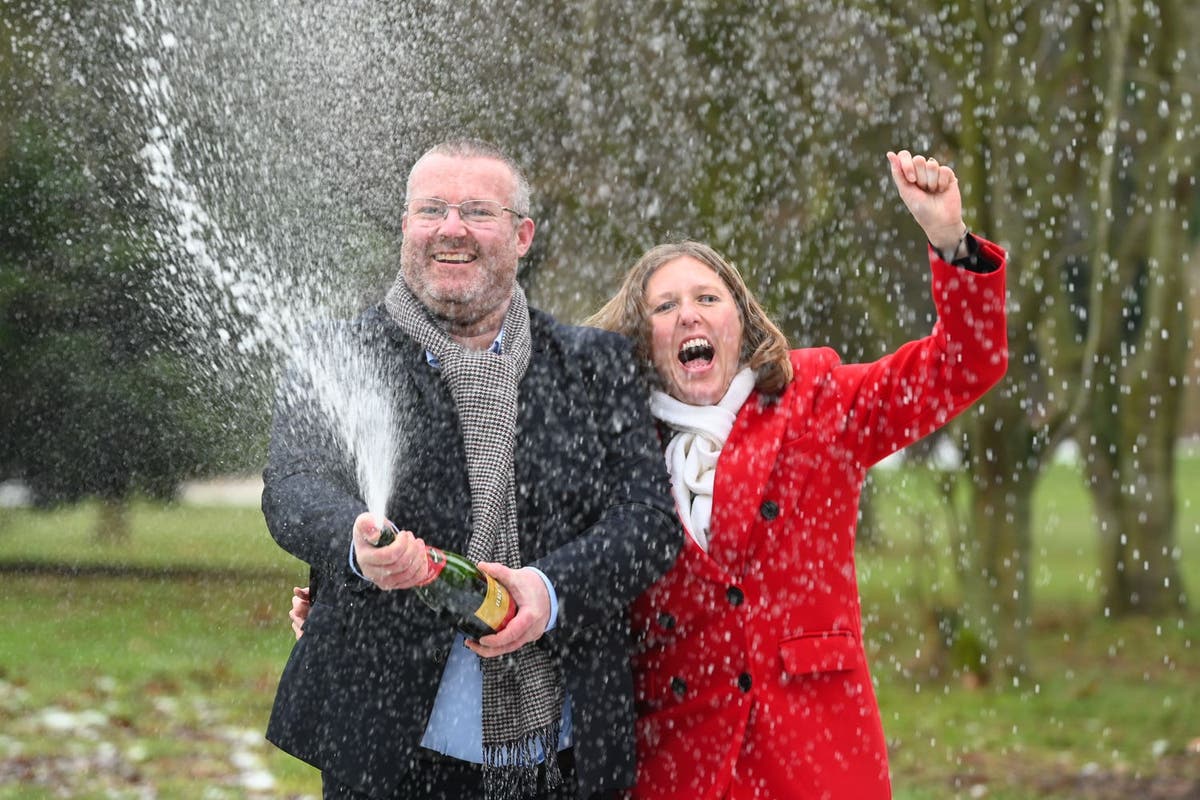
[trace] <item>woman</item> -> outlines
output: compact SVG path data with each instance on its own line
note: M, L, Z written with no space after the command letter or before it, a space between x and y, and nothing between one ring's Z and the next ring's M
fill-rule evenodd
M630 336L662 384L652 395L652 411L663 425L674 494L688 537L675 566L633 607L634 631L642 639L633 663L639 704L637 798L878 798L890 796L886 746L863 647L853 545L861 484L870 465L934 430L971 404L1002 377L1006 367L1003 250L966 233L957 183L949 167L903 152L888 155L896 188L928 238L938 320L931 335L871 364L845 365L830 348L790 350L732 266L708 247L688 242L651 249L630 271L617 295L589 322Z
M752 296L737 271L709 247L692 242L662 245L649 251L628 273L619 292L588 322L629 336L658 379L651 410L663 425L665 451L687 544L671 571L641 597L631 611L639 643L634 660L639 705L637 798L881 798L890 796L886 746L864 652L853 544L861 485L870 466L937 428L969 406L1001 378L1007 365L1003 249L966 232L955 173L933 160L903 152L887 154L896 188L928 239L938 320L932 333L871 364L845 365L828 347L788 351L786 339ZM306 599L298 593L292 614L294 628L303 622Z

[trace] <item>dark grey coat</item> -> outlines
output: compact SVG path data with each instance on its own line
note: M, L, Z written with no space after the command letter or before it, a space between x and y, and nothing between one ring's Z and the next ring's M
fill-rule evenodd
M546 647L560 663L572 699L575 755L581 796L631 785L634 778L634 713L627 604L668 569L678 552L681 536L643 385L627 341L607 332L561 325L547 315L531 309L533 354L521 388L515 463L522 563L540 568L552 581L560 601L557 627L532 646ZM305 387L285 382L277 409L264 481L263 508L269 529L281 547L310 565L318 590L303 637L297 642L281 678L266 737L279 747L369 795L387 798L402 785L430 714L454 632L409 591L383 592L353 574L347 563L353 521L364 509L351 463L327 433L327 422L308 410ZM417 343L404 335L381 307L369 310L353 324L353 332L371 346L383 348L396 387L396 411L405 435L387 516L429 543L465 553L470 529L470 498L463 445L451 394Z

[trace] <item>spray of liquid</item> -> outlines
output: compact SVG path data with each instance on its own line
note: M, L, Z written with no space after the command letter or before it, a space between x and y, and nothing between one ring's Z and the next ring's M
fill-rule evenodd
M140 153L153 201L163 212L164 222L155 233L160 250L168 255L168 267L152 301L166 305L157 310L192 320L196 339L211 341L197 365L211 372L270 368L277 376L284 369L314 392L315 403L355 464L359 489L370 513L383 520L400 450L393 387L388 385L377 356L366 349L343 328L328 323L333 309L343 302L327 281L298 279L295 270L280 269L286 258L265 242L244 234L228 235L229 224L205 198L213 194L212 187L199 185L196 164L188 158L190 144L187 115L177 110L178 99L168 64L180 41L171 29L173 6L138 1L120 36L131 55L131 74L125 88L145 120L145 143Z
M398 454L398 430L392 398L393 389L383 380L386 373L372 352L365 349L342 328L309 339L310 346L292 349L289 360L303 375L303 380L314 389L319 407L354 460L359 488L368 510L381 526L384 520Z

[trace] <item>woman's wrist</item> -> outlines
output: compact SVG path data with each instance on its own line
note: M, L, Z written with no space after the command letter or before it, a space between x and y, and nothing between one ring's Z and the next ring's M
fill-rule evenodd
M970 232L965 223L959 223L950 235L940 234L936 237L929 237L929 243L945 261L949 263L968 254L966 241Z

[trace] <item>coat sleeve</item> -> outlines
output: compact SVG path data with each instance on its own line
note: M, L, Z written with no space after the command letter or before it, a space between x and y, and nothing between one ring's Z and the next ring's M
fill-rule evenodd
M836 367L832 376L840 396L848 400L841 420L833 423L839 428L841 439L866 467L925 436L967 408L1003 377L1007 367L1007 337L1005 307L1005 252L999 246L980 238L980 261L993 269L977 272L949 265L929 247L937 320L930 335L907 344L876 362Z
M596 446L596 489L606 492L605 508L596 521L565 544L551 551L532 564L543 571L553 583L559 602L558 630L568 637L583 627L611 621L671 566L683 541L671 494L666 468L649 408L648 391L628 342L612 334L586 329L576 329L581 340L576 342L580 380L584 382L599 423L600 439Z

